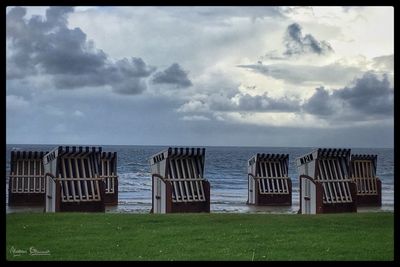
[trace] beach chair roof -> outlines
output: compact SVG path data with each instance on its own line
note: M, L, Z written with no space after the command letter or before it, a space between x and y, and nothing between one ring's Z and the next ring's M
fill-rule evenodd
M352 162L354 160L369 160L376 161L377 159L377 155L367 154L352 154L351 157Z
M117 152L101 152L100 157L102 159L111 159L109 160L116 158L117 154Z
M289 154L278 154L262 153L258 153L254 155L248 160L249 165L251 165L255 163L255 162L266 161L288 161L289 157Z
M205 148L191 147L170 147L166 149L151 156L150 161L151 164L155 164L167 158L171 158L196 157L198 156L203 157L205 156Z
M78 146L80 147L74 146L58 146L52 150L44 156L44 164L46 164L51 161L58 157L85 157L95 153L101 153L102 149L101 147L97 147L93 146L94 147L84 146L86 147Z
M351 149L323 148L317 148L319 149L314 149L313 151L296 158L297 167L298 166L300 166L306 163L314 160L318 158L320 159L327 158L337 158L339 157L350 158Z
M41 159L45 156L44 155L48 153L47 151L11 151L11 161L12 161L20 159Z

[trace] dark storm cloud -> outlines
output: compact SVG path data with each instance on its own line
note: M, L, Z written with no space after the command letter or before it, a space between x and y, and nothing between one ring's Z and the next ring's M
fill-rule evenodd
M175 63L163 71L155 73L153 80L152 78L153 83L164 84L170 84L175 85L178 87L188 87L192 86L192 82L188 79L187 72L186 72L181 68L179 64Z
M318 87L320 88L316 88L316 92L311 96L303 106L303 109L308 113L316 115L332 115L335 111L332 105L332 98L328 90L326 90L322 87Z
M310 34L307 34L303 37L301 26L296 23L292 23L294 24L289 25L286 31L285 41L286 51L283 53L288 56L305 54L312 53L318 54L320 55L328 53L333 52L331 45L325 41L319 41L314 37Z
M151 75L155 68L147 65L141 58L124 59L113 62L103 50L96 49L94 43L88 39L86 35L80 28L68 29L67 24L67 15L74 10L70 7L50 7L46 12L45 19L40 16L34 16L28 20L24 18L26 14L26 8L17 7L11 9L7 15L7 40L9 44L9 49L7 57L7 79L14 79L23 78L30 75L41 74L49 74L57 89L68 89L86 86L111 86L116 93L131 94L137 94L143 92L146 88L146 84L143 79Z
M287 98L283 98L275 99L268 96L267 94L252 96L248 94L244 94L239 97L238 105L235 105L235 109L238 111L247 111L264 112L268 111L281 112L294 112L299 110L299 105L297 101L294 101Z
M323 88L317 88L313 96L307 100L307 102L303 104L304 111L317 115L333 115L340 112L355 113L372 117L382 117L393 116L394 106L394 90L391 86L386 75L383 75L382 79L379 79L378 76L372 73L366 73L360 78L354 81L354 85L335 90L331 94ZM363 120L366 119L360 116L359 119Z
M390 84L386 75L383 75L383 79L381 81L374 73L367 73L361 78L356 80L354 87L348 87L338 90L333 93L333 97L336 97L342 100L346 103L353 109L361 111L366 114L393 115L394 93L394 88L391 88Z
M287 97L277 98L269 97L266 93L262 95L253 95L240 93L230 96L216 93L210 94L207 98L199 100L191 100L183 104L177 111L192 114L210 114L216 112L285 112L303 114L311 114L326 120L331 123L343 124L352 121L356 122L374 120L389 119L393 116L394 94L394 90L391 86L386 75L380 77L373 73L367 72L361 78L355 79L352 84L343 88L333 90L329 90L322 86L315 89L314 94L309 98L303 101L299 99L292 99Z

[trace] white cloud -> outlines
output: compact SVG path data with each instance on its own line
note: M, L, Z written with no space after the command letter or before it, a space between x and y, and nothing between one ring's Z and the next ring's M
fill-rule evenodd
M84 117L84 113L79 110L75 110L73 114L75 115L73 116L80 117Z
M198 115L193 115L191 116L184 116L183 115L182 120L187 121L206 121L211 120L207 117Z

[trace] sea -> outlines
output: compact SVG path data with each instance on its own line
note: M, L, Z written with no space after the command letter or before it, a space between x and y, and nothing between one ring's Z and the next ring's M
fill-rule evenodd
M210 213L263 213L286 214L296 214L299 209L299 176L295 162L296 158L312 151L318 147L228 147L206 146L205 165L205 177L210 183ZM113 213L149 213L151 209L151 177L149 160L151 156L169 147L167 146L106 145L95 145L101 146L103 151L117 152L117 166L119 189L119 198L117 206L106 206L106 212ZM268 153L289 154L289 167L288 174L292 181L292 207L258 207L246 204L247 198L247 160L257 153ZM351 148L351 154L374 154L378 155L377 176L382 180L382 207L374 207L358 208L357 212L394 211L394 150L390 148ZM6 149L6 178L10 172L10 155L12 150L18 151L49 151L59 145L47 145L7 144ZM43 212L44 207L8 207L8 198L6 194L6 212ZM8 195L8 179L6 179L6 191Z

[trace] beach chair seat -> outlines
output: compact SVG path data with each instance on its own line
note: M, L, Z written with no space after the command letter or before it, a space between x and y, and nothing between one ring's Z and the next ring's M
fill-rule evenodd
M210 189L209 182L204 178L205 148L173 148L171 147L154 155L150 159L152 177L152 212L157 213L180 212L209 212L210 208Z
M341 212L354 212L357 210L356 193L356 186L349 174L350 149L323 149L319 148L308 154L302 156L296 159L298 169L300 176L300 207L301 213L318 213Z
M45 199L45 183L43 161L43 156L48 152L40 151L11 151L10 164L9 186L8 191L8 206L17 206L21 205L25 206L34 205L44 205Z
M46 212L69 211L105 211L104 198L104 179L100 177L100 161L101 147L91 147L59 146L54 149L44 156L43 161L45 170L46 182Z
M376 176L377 160L377 155L355 154L351 156L350 165L350 169L351 179L355 182L357 189L357 206L381 206L381 180Z
M291 180L288 176L288 168L289 154L270 154L258 153L248 160L248 204L261 205L291 205L292 203L291 199L292 195L292 185Z

